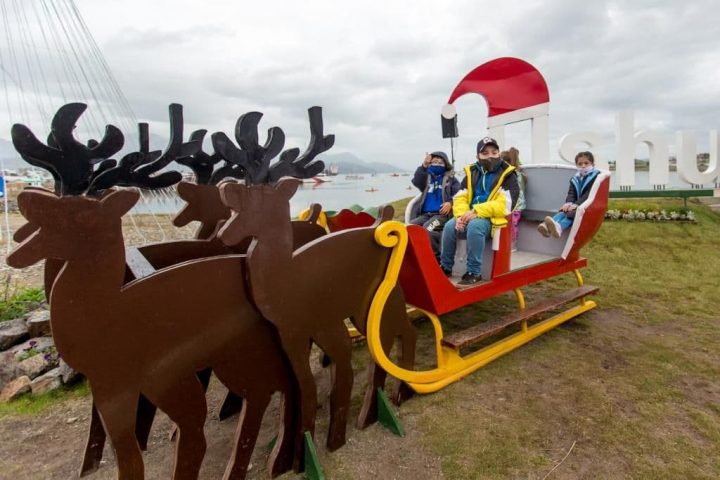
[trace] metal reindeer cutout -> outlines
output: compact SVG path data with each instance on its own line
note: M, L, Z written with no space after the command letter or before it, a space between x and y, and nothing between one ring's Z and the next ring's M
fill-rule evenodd
M173 161L182 160L182 156L194 153L201 145L191 137L188 143L182 143L183 131L182 105L171 104L169 108L170 126L170 140L165 152L148 150L148 124L139 123L140 149L124 156L119 163L112 159L103 159L101 155L112 155L125 143L122 135L112 124L106 128L105 139L99 143L91 139L86 147L73 139L72 132L79 117L87 107L80 103L65 105L59 109L53 120L47 146L40 144L25 125L15 125L12 130L15 147L24 159L53 173L56 193L85 192L89 195L101 197L114 184L152 189L165 188L177 182L182 177L178 172L170 171L154 175ZM99 467L106 435L93 404L89 434L81 471L81 475L94 471ZM139 400L136 433L141 448L145 451L156 408L142 396ZM157 249L149 248L143 252L133 249L128 251L152 260L154 264L162 264L166 257L172 257L168 264L177 263L187 257L211 256L195 253L177 252L178 248ZM45 262L45 295L49 300L52 286L65 261L57 258L48 258ZM14 234L14 241L21 242L39 228L28 222ZM126 282L135 279L130 259L128 259Z
M44 259L60 259L65 265L57 275L50 292L51 321L57 349L70 366L87 375L95 404L117 456L119 479L143 478L144 467L136 435L138 401L141 395L169 415L179 428L174 479L196 478L206 449L203 428L206 415L205 393L196 373L210 368L234 394L245 399L233 453L225 478L244 478L263 414L273 392L283 393L284 405L278 439L269 460L269 471L276 475L289 469L293 460L294 403L292 374L272 326L261 318L246 295L244 255L226 255L200 259L156 271L149 276L126 283L126 259L120 219L137 202L138 193L128 190L108 191L97 198L85 195L60 195L31 188L18 196L21 211L34 229L8 257L9 264L20 269ZM58 158L73 158L59 143L61 157L54 152L42 161L49 165ZM63 168L56 167L62 185L72 184L63 178ZM187 290L194 295L177 294Z
M297 443L305 432L314 432L317 403L315 383L309 364L310 346L314 341L332 361L332 384L330 398L331 418L327 444L331 451L344 445L353 376L351 361L351 343L343 319L350 318L361 333L365 333L368 309L388 262L390 251L376 243L373 237L375 226L334 233L318 239L295 251L293 247L289 201L300 184L296 179L282 179L275 186L227 184L221 186L222 200L236 212L221 230L218 236L229 245L238 244L248 237L254 238L248 250L247 263L252 297L262 315L276 327L300 387L301 420ZM409 368L413 366L416 333L407 316L402 293L396 288L385 308L382 337L383 349L389 351L398 336L403 341L400 363ZM370 374L370 383L359 423L362 427L373 419L375 391L384 384L385 374L374 364ZM392 208L384 207L377 224L392 217ZM324 298L323 303L308 302L313 298Z

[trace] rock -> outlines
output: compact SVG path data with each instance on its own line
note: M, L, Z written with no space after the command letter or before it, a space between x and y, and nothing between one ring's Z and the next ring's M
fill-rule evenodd
M32 338L12 348L11 351L14 352L14 357L16 362L21 362L20 357L28 350L32 348L38 351L42 351L46 349L54 346L54 342L52 337L44 336L46 337L40 337Z
M59 363L60 374L62 379L63 384L67 385L76 382L82 378L82 374L74 370L61 359Z
M0 403L4 402L8 402L16 399L23 394L29 392L31 389L31 380L26 376L20 376L6 385L0 394Z
M50 312L45 309L39 309L32 312L27 319L26 322L30 335L33 337L51 336L50 317Z
M0 322L0 351L6 350L16 344L23 341L30 336L24 319L17 319L8 321Z
M78 421L78 417L71 417L66 420L66 424L72 424L77 422Z
M48 370L53 366L49 361L45 359L43 354L39 352L39 354L19 362L16 369L18 376L25 375L33 379L39 376Z
M0 352L0 390L15 378L16 369L17 363L15 360L14 355L12 351Z
M56 389L62 386L62 381L59 367L58 367L33 380L30 385L33 395L39 395Z

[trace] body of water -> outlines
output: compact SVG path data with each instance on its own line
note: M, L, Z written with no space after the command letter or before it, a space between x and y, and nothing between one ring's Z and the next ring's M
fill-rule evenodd
M411 183L411 175L392 176L388 174L379 174L372 176L368 174L356 176L339 175L325 178L323 183L303 183L291 201L291 213L293 217L312 203L320 203L324 210L337 210L358 204L364 208L375 207L392 201L417 195L419 191ZM185 203L173 192L145 192L141 200L134 210L135 213L176 213ZM653 190L648 181L650 173L639 170L636 174L636 184L633 190ZM682 181L676 172L670 172L670 181L666 189L691 189L690 185ZM611 179L611 190L617 190L617 185L614 175ZM715 188L711 183L702 187L708 189Z

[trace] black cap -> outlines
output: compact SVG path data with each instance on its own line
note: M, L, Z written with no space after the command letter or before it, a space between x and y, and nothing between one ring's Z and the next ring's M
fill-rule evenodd
M485 146L489 145L493 145L497 148L500 149L499 145L496 140L490 137L485 137L479 141L477 145L477 152L475 153L480 153Z
M430 154L431 157L436 157L441 158L444 162L447 171L448 170L452 168L452 167L449 161L448 157L446 153L442 151L435 151Z

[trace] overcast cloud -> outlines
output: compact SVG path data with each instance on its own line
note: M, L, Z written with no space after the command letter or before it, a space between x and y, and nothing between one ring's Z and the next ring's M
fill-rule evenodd
M498 57L515 56L530 62L546 77L551 97L551 156L557 157L557 141L564 132L595 131L609 139L604 151L612 157L615 112L633 109L636 128L661 129L670 135L682 128L697 130L700 150L707 149L709 129L720 127L720 18L716 2L638 1L631 2L519 1L490 2L468 1L366 1L358 2L304 1L222 2L218 1L76 0L77 5L138 119L149 121L154 132L165 135L168 103L184 104L186 121L191 126L231 132L238 115L255 109L265 113L261 128L277 125L286 131L289 146L302 146L307 140L306 108L316 104L324 107L325 131L336 135L335 151L349 151L368 161L387 161L409 170L428 150L449 149L448 141L441 138L439 112L457 82L475 66ZM457 101L460 135L456 157L471 159L477 138L485 133L487 109L480 96L466 96ZM521 124L508 130L508 145L519 145L522 156L529 156L529 125ZM0 137L9 137L4 123Z

